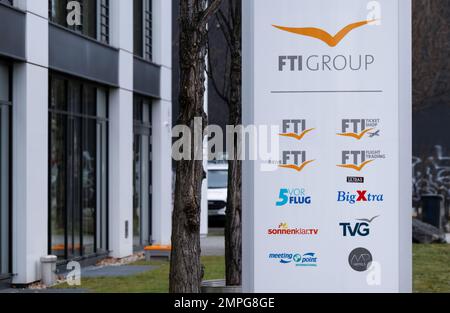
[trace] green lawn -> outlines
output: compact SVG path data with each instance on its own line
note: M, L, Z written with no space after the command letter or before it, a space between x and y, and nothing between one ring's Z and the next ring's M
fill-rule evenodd
M414 279L413 283L415 292L428 293L438 292L449 293L450 291L450 245L414 245L413 253L414 269Z
M414 245L413 255L414 267L414 292L450 292L450 245ZM107 278L90 278L82 279L82 284L81 288L97 293L164 293L168 292L168 287L169 265L167 262L138 262L133 265L151 265L159 267L155 270L129 277ZM201 259L205 267L205 280L218 279L223 279L225 275L224 262L224 257L205 257ZM62 285L55 288L67 288L67 285Z
M135 265L148 265L157 266L158 268L154 270L137 275L128 277L106 278L90 278L82 279L82 285L78 288L86 289L95 293L167 293L169 289L169 262L148 262L142 261L132 264ZM205 280L223 279L225 276L225 270L224 257L202 257L202 263L205 267ZM60 285L55 288L68 288L68 285Z

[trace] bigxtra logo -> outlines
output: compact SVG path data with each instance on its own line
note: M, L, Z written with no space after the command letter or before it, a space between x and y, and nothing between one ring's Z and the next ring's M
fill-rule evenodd
M279 228L271 228L267 230L267 234L271 236L282 236L286 235L291 236L314 236L318 235L319 231L319 229L314 229L296 228L292 228L286 223L280 223L278 227Z
M315 130L314 128L307 128L307 123L305 119L293 119L289 120L283 120L282 123L282 133L280 133L280 136L294 139L298 141L300 141L307 135L311 132Z
M350 169L359 172L363 171L366 167L377 159L385 159L386 157L380 150L354 151L347 150L342 152L342 163L337 165L337 166L341 168Z
M282 188L284 189L280 189L279 196L279 198L276 204L277 207L290 206L297 206L310 205L312 202L312 198L306 194L306 192L304 188L296 188L292 189Z
M380 119L342 119L342 126L341 133L336 134L339 135L337 136L352 138L357 140L361 140L366 137L371 138L375 138L381 136L381 130L377 128L380 123Z
M384 195L382 194L375 194L371 193L366 190L357 190L356 194L348 192L342 191L338 191L337 196L337 202L345 202L350 204L354 204L360 202L364 203L371 202L384 202Z
M302 255L303 254L295 253L270 253L269 255L269 259L274 260L278 260L280 264L293 264L297 267L317 267L318 265L318 258L315 253L310 252Z
M293 170L300 173L301 172L310 164L314 162L316 160L307 160L307 155L306 151L283 151L282 154L282 161L280 165L279 164L279 168Z

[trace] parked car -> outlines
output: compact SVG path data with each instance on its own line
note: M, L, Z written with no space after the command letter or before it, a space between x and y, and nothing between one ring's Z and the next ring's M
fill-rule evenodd
M213 227L223 227L225 223L227 196L228 174L228 165L225 163L208 163L208 207L209 225Z

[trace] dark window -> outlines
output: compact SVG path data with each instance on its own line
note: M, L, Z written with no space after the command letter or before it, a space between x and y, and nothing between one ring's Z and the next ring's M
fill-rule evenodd
M13 0L0 0L0 3L7 4L12 6L13 4Z
M151 61L153 56L152 51L152 21L153 17L152 10L152 0L134 0L134 54L143 58L147 60Z
M11 222L11 136L11 71L8 65L0 61L0 278L4 275L11 273L11 244L10 228Z
M105 43L109 43L110 36L109 33L110 29L109 12L109 0L80 0L76 1L64 0L49 0L49 19L53 22L73 30L79 33L101 41ZM79 16L79 23L77 23L75 18L76 6L68 6L69 2L79 3L80 7Z
M49 244L49 252L61 258L67 260L107 252L107 130L108 125L107 112L107 89L82 81L70 80L53 74L50 78L50 101L49 105L50 123L50 146L49 183L50 188L49 203L49 221L50 225Z
M151 100L139 96L135 96L133 105L134 113L134 151L133 186L134 190L133 199L133 241L135 247L139 248L152 243L151 234L151 214L152 216L151 204L152 199L151 176Z

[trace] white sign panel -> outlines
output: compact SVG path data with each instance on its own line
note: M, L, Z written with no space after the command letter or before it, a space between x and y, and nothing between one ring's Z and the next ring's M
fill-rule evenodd
M411 292L411 36L411 5L409 0L243 0L244 125L278 126L279 151L274 159L260 158L256 161L246 161L244 165L244 290L250 292Z

